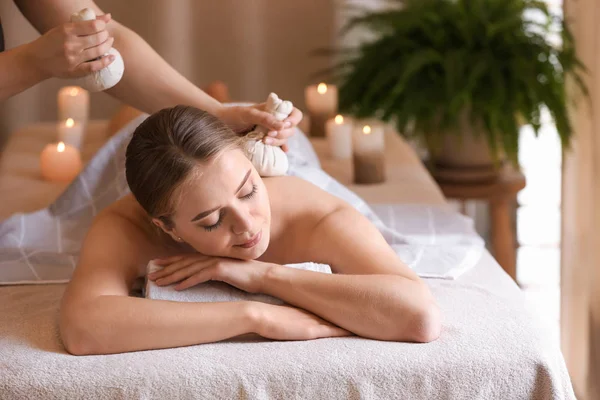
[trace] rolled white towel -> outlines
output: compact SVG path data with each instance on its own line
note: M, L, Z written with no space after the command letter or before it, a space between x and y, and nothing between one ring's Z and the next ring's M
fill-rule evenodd
M184 302L222 302L245 301L256 301L271 304L280 305L285 303L277 298L262 294L254 294L245 292L225 283L219 282L208 282L180 291L174 290L174 285L170 286L159 286L153 281L146 279L145 290L145 297L150 299L175 301ZM325 273L331 273L330 265L307 262L306 263L292 264L284 265L287 267L318 272ZM162 268L150 261L146 267L147 275Z

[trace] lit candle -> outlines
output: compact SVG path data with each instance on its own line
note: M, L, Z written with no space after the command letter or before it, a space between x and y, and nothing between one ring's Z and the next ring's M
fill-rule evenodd
M89 105L89 92L77 86L68 86L60 89L58 93L58 120L63 121L71 118L82 124L86 124L88 119Z
M331 157L337 159L349 159L352 155L352 122L347 118L345 118L341 115L337 115L336 117L328 120L326 124L326 134L329 145Z
M41 175L46 179L52 181L69 182L75 178L80 172L82 167L82 163L79 150L72 146L67 145L62 142L56 143L48 144L43 150L40 156L40 167Z
M84 127L80 122L76 122L71 118L66 119L68 120L58 123L58 140L68 145L81 149L82 140L84 132Z
M354 181L357 183L376 183L383 182L385 178L384 141L384 130L382 125L376 121L362 121L354 126L352 138L354 174Z
M308 86L305 90L305 101L307 109L310 115L311 127L311 136L325 136L325 124L327 120L331 118L337 113L338 105L338 91L336 85L328 85L324 83L320 83L317 85Z
M317 85L308 86L305 90L305 100L308 111L312 114L334 114L337 112L338 102L338 91L336 85L328 85L324 83L320 83Z

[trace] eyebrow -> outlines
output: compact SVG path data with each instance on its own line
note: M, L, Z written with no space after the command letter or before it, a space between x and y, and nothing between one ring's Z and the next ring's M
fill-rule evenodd
M220 208L222 208L219 206L214 208L200 213L195 216L191 221L191 222L195 222L204 218ZM251 171L251 169L249 169L245 175L241 183L236 190L235 193L238 193L241 189L246 183L250 175Z

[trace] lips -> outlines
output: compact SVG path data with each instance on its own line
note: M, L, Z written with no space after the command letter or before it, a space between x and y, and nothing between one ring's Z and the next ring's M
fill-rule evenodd
M236 246L244 248L251 248L255 246L255 245L259 243L262 237L262 230L261 230L252 238L249 241L239 245L236 245Z

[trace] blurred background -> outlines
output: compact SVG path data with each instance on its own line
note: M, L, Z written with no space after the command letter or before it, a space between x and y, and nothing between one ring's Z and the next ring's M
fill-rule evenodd
M197 86L203 87L216 80L224 81L229 89L230 98L235 101L263 101L271 90L304 109L304 87L317 82L314 73L333 64L334 58L310 56L313 49L353 43L363 35L359 32L342 40L338 32L348 18L343 6L349 1L319 0L231 0L209 1L175 0L96 0L99 7L146 40L166 61ZM517 253L517 279L534 308L552 323L557 341L559 336L561 261L561 207L562 151L552 119L546 115L540 136L536 138L528 126L522 129L519 160L528 185L519 195L514 211L514 227L519 247ZM0 150L13 131L35 122L57 120L56 94L60 88L69 84L68 80L50 79L0 104ZM0 0L0 11L7 49L34 40L40 35L25 19L11 0ZM120 104L105 93L91 93L91 119L110 119ZM489 226L488 211L485 204L472 202L466 206L467 214L475 219L477 231L489 241ZM584 4L591 5L593 1L569 1L573 14L580 13L582 19L595 17L583 11ZM386 0L362 0L359 4L377 8L385 5ZM554 12L562 13L562 0L546 0ZM567 354L569 366L572 372L579 360ZM571 343L583 343L572 334ZM577 293L578 287L571 285L570 293ZM573 354L584 354L574 346ZM570 310L580 307L572 304Z
M369 33L358 31L343 37L338 33L349 15L347 6L354 4L375 8L385 7L386 0L339 1L307 0L233 0L211 1L176 0L97 0L97 4L105 12L110 12L114 18L140 35L169 63L197 86L203 87L216 80L224 81L229 89L230 98L237 101L263 101L271 90L290 100L300 108L304 108L304 87L317 81L314 73L332 65L336 61L331 57L309 55L316 48L355 44ZM546 116L542 134L537 139L529 126L522 131L520 162L528 184L518 197L519 207L515 207L515 231L520 247L517 251L518 280L538 311L553 322L558 341L560 300L560 215L561 149L556 130L550 118ZM60 88L69 84L68 80L50 79L0 104L0 144L5 143L11 133L28 124L43 121L55 121L57 116L56 94ZM37 39L38 33L22 15L11 0L0 0L0 7L7 49ZM105 93L91 93L91 119L109 119L119 107L120 103ZM477 230L489 244L490 228L487 204L471 200L465 207L467 214L474 218ZM562 0L547 0L554 12L562 13Z
M243 0L202 1L182 0L131 0L126 2L115 0L100 0L96 2L103 11L112 13L113 18L138 33L171 65L196 85L201 87L215 80L227 82L232 100L263 101L271 90L299 105L303 105L304 87L313 81L310 75L331 64L328 58L309 56L309 52L315 48L334 45L336 38L335 34L343 17L339 2L316 0ZM10 133L30 122L57 120L56 94L60 87L67 85L68 80L50 79L0 104L0 143L4 143ZM7 49L36 39L39 35L11 0L0 0L0 9ZM109 118L119 105L106 93L91 94L91 119Z

